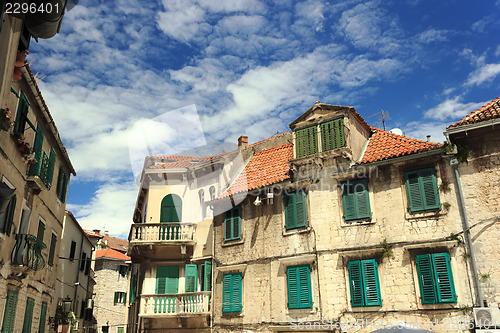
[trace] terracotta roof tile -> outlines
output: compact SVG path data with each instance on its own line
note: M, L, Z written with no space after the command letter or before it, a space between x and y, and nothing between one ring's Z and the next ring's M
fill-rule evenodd
M183 168L187 168L196 164L196 162L188 161L178 161L176 162L164 163L155 165L150 167L150 169L168 169Z
M110 248L106 249L96 251L96 259L101 258L105 258L123 260L128 260L132 259L121 252L120 252Z
M126 240L121 239L105 235L100 241L100 243L105 244L111 249L124 253L126 253L128 248L128 241Z
M290 143L285 144L260 151L254 154L242 173L239 175L229 189L218 197L217 199L219 199L245 191L247 191L273 184L281 182L290 178L288 161L293 158L293 145Z
M487 120L491 120L496 118L500 118L500 97L476 110L471 113L456 123L447 128L452 128L465 125L474 124Z
M419 140L396 134L372 127L373 133L368 144L368 146L361 160L358 164L370 163L413 154L439 148L443 146L442 144Z

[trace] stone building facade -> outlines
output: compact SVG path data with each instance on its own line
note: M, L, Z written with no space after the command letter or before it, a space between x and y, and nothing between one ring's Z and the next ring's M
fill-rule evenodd
M95 254L94 266L96 285L94 289L94 315L98 333L123 333L127 331L127 321L129 300L128 295L129 282L131 274L130 269L130 258L125 254L128 246L128 242L124 240L110 236L106 233L101 235L99 229L86 233L97 242L96 245L97 250Z
M461 182L465 207L465 217L471 230L472 253L477 263L477 272L483 303L475 305L493 307L500 307L500 201L500 193L500 97L468 115L458 122L448 127L446 133L461 159L457 167L457 175Z
M46 38L51 37L40 31L44 26L30 28L29 23L34 16L14 17L9 14L2 14L0 25L0 122L0 293L0 323L2 332L49 332L49 318L54 317L57 300L55 292L67 191L70 174L76 175L45 101L37 85L36 80L25 60L31 35Z

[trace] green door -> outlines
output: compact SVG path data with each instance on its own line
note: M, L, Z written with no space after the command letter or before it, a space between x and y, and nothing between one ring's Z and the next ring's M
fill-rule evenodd
M163 198L161 203L160 222L165 223L165 222L176 223L180 222L182 219L182 200L178 195L174 194L169 194ZM172 226L165 226L160 228L159 239L162 240L178 240L180 237L180 226L176 225Z
M178 292L179 270L179 266L157 266L156 285L156 294L159 294L155 298L155 306L154 313L175 313L176 298L171 296L165 296L161 294L177 294Z

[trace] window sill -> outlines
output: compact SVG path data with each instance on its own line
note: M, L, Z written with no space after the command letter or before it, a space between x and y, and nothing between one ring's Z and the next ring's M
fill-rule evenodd
M371 219L369 220L362 220L346 221L340 226L343 227L348 227L359 226L363 226L375 224L375 221Z
M441 210L427 211L428 212L409 213L407 210L405 213L405 219L408 220L413 220L424 219L433 217L437 217L441 216L446 215L448 211L443 209L439 209Z
M457 305L457 303L446 303L430 304L426 304L422 305L419 300L418 304L417 305L418 309L425 310L442 310L455 309L459 309L459 307Z
M352 307L351 305L350 309L351 311L349 312L354 313L360 313L369 312L378 311L382 309L382 306L370 306L356 307Z
M318 311L312 308L295 309L291 309L287 308L287 310L286 314L293 317L303 314L303 315L316 314L317 312Z
M286 228L284 228L283 232L283 236L288 236L296 234L307 233L311 231L312 229L312 227L308 226L310 227L305 227L294 229L286 230Z
M243 316L242 312L241 311L239 312L222 312L222 317L225 318L242 318Z
M237 245L243 244L244 243L244 239L242 237L242 239L227 241L228 242L223 242L221 246L223 247L227 247Z

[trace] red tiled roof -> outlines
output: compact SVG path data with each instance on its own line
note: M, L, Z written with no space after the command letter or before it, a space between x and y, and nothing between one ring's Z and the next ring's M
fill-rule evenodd
M91 231L85 230L85 234L89 237L97 237L101 238L105 236L101 235L100 234L93 231Z
M290 143L285 144L260 151L254 154L242 173L239 175L229 189L218 197L217 199L222 198L242 192L251 190L273 184L281 182L290 178L288 161L293 159L293 145Z
M500 96L498 98L476 110L471 113L456 123L448 127L449 128L478 123L483 121L490 120L497 118L500 118Z
M371 127L372 131L374 131L371 137L366 150L361 161L358 164L368 163L385 160L392 158L404 156L422 152L439 148L443 146L442 144L419 140L391 133L377 128Z
M106 249L96 251L96 259L101 258L106 258L122 260L128 260L132 259L121 252L120 252L110 248Z
M176 162L163 163L161 164L151 166L150 169L168 169L183 168L187 168L196 164L196 162L188 161L178 161Z

